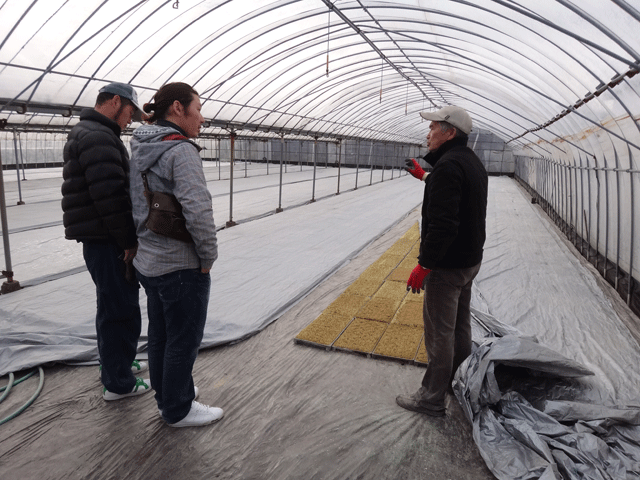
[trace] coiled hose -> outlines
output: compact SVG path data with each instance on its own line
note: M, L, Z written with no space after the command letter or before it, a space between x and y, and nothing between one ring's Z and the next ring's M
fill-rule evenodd
M42 367L38 367L40 377L39 378L39 384L37 390L25 404L17 410L8 416L0 420L0 425L1 425L11 420L19 415L31 405L36 399L42 390L44 383L44 372ZM0 388L0 392L4 392L0 399L0 403L7 397L12 387L26 380L35 374L36 371L34 370L14 383L14 373L9 373L9 383L4 387Z

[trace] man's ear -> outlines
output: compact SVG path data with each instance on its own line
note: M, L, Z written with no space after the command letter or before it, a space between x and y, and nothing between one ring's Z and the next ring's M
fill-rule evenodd
M184 115L184 106L178 100L174 100L172 107L173 112L177 115L180 116Z

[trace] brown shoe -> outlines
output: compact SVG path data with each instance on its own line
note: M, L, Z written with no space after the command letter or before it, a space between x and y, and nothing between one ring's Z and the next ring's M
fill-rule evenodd
M396 401L399 406L406 409L414 412L421 413L436 417L442 417L446 415L446 410L444 406L440 407L430 405L426 405L420 402L417 393L412 395L403 395L397 396Z

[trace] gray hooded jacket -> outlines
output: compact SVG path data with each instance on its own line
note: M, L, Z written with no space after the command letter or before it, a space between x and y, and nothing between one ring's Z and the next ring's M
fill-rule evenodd
M217 257L217 240L212 208L212 197L207 188L198 147L194 142L186 140L161 140L168 135L179 134L177 130L170 127L146 125L135 129L131 143L132 155L130 167L130 191L132 199L133 217L137 232L139 245L134 264L138 271L147 277L155 277L175 271L189 269L210 269ZM148 215L148 207L141 175L142 171L148 171L147 176L150 190L173 194L181 204L187 228L195 243L191 244L153 233L145 228L144 223Z

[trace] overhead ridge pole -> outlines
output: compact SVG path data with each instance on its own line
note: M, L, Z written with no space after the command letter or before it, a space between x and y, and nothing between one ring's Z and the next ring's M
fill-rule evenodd
M336 8L330 0L322 0L329 9L339 16L339 18L352 28L379 56L399 74L417 88L430 103L435 107L438 107L414 80L404 73L402 72L401 68L397 66L389 59L384 54L361 30L358 26L353 23L340 9Z
M433 83L427 78L426 78L421 69L417 67L411 58L404 51L396 41L380 23L370 12L362 3L361 0L357 0L359 5L376 24L385 34L394 45L397 51L399 51L403 55L414 71L418 72L421 76L423 81L425 81L429 87L433 89L439 95L441 100L445 103L448 103L442 94L441 90L433 85ZM424 104L423 109L424 111Z

